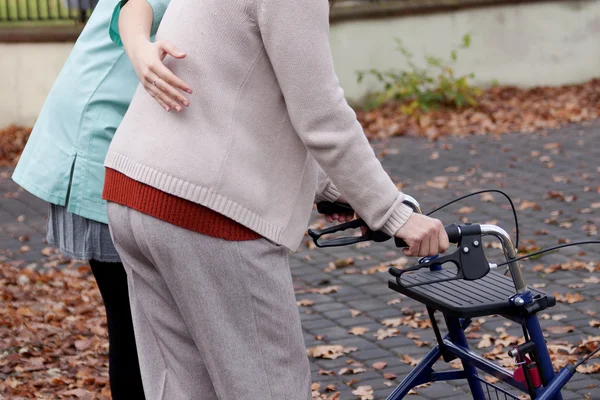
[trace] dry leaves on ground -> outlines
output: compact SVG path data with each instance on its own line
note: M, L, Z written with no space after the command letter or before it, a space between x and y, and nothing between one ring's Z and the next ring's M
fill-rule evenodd
M321 393L320 388L321 390L321 384L316 382L311 384L312 394L312 400L340 400L340 393L336 391L337 389L335 385L331 384L326 386L323 390L326 393ZM331 392L334 393L327 394Z
M346 348L341 345L321 345L313 347L307 349L307 353L309 357L315 358L332 359L336 359L359 349L355 347L350 347Z
M379 329L374 335L378 341L379 341L396 336L400 334L400 331L396 328L388 328L386 329Z
M372 367L376 370L381 370L385 368L388 365L387 362L380 361L372 364Z
M355 368L344 367L339 370L338 375L344 375L357 374L368 371L367 370L367 369L363 367L353 367Z
M4 129L0 129L0 167L12 166L16 164L31 132L32 128L30 128L11 125Z
M583 296L581 294L577 293L570 293L560 294L555 292L554 295L557 301L558 302L572 304L584 301L585 300Z
M324 272L330 272L334 270L339 269L345 268L353 265L354 264L354 260L351 256L347 258L343 258L335 260L337 261L330 262L326 268L325 267Z
M314 301L307 299L303 299L296 302L297 306L302 307L310 307L314 305Z
M499 134L518 132L533 132L558 128L567 124L595 120L600 114L600 80L596 79L583 84L554 87L541 87L528 89L500 86L485 90L477 107L459 110L443 108L424 114L406 115L400 111L402 104L390 103L369 112L358 110L357 115L369 138L382 138L401 135L426 137L432 139L450 135L461 136L486 133Z
M338 291L340 287L336 285L332 286L330 286L315 288L303 288L295 290L295 294L303 294L307 293L320 294L327 294L334 293Z
M389 327L407 326L414 329L426 329L432 327L431 322L427 316L420 312L416 312L412 309L408 307L401 308L401 312L404 316L403 317L386 319L382 321L382 325Z
M360 336L366 333L369 329L365 327L362 327L358 326L352 328L348 331L349 333L358 336Z
M359 386L356 390L352 391L353 394L358 397L362 400L374 400L374 392L371 386Z
M596 262L587 262L574 260L566 262L557 264L553 264L546 267L542 264L534 266L533 269L534 272L543 272L547 274L553 273L560 270L563 271L582 270L586 270L589 272L593 272L600 271L600 263Z
M62 272L52 268L40 273L11 263L1 263L0 268L0 296L2 300L0 308L0 347L4 350L0 356L0 374L5 375L4 385L0 385L0 397L15 398L36 396L46 398L109 398L107 358L108 348L104 308L89 267L68 266Z

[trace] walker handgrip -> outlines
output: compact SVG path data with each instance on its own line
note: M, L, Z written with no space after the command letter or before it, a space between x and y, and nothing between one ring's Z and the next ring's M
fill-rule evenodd
M354 211L350 205L341 203L335 203L325 201L317 203L317 209L320 214L328 215L339 214L354 213Z
M450 224L445 226L445 230L449 238L449 243L460 243L461 233L459 226L455 224ZM408 247L405 241L395 236L395 243L396 247L403 248Z
M450 224L445 226L445 230L448 236L450 244L451 243L456 243L454 244L460 243L461 239L461 232L460 227L456 224Z

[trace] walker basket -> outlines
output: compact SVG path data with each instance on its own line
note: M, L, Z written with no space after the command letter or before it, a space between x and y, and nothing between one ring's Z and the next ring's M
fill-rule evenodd
M491 383L480 377L476 377L481 383L482 388L487 400L520 400L520 398L503 389L496 385Z

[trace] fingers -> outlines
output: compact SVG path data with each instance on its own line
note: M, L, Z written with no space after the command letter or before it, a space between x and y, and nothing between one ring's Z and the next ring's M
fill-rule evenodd
M437 230L433 230L432 235L429 236L429 246L427 250L428 253L427 256L430 256L439 254L439 237Z
M162 63L156 65L154 72L158 75L167 83L173 87L191 94L192 92L191 87L178 77ZM168 54L175 58L180 59L185 58L186 54L177 48L169 41L161 41L157 43L162 54L161 61L167 53Z
M440 221L441 229L438 230L439 251L441 253L445 253L448 249L450 245L449 241L448 236L443 226Z
M444 252L449 248L449 243L447 235L442 224L439 220L418 214L413 214L396 234L396 236L404 240L410 248L402 250L406 256L418 256L422 257L429 256L433 256Z
M159 57L156 57L156 53L152 56L142 57L142 65L137 71L145 88L162 106L166 105L168 109L173 109L179 112L185 107L189 106L189 100L180 92L182 91L192 94L192 89L184 81L179 78L168 68L160 61L168 54L176 58L185 58L185 54L168 41L161 41L153 45L158 49ZM158 90L153 89L151 86L155 86Z
M178 59L182 59L186 57L186 54L175 46L173 43L167 40L162 40L157 43L164 54L161 59L165 59L164 58L167 54L172 56L173 57Z
M420 257L430 256L429 255L431 237L428 235L423 238L423 239L420 243L418 254L419 258Z
M405 249L403 249L403 253L407 256L412 257L418 256L420 255L421 243L420 241L415 241L411 244L407 242L407 245L409 245L409 247Z
M332 222L337 221L341 223L353 221L355 217L354 213L343 214L339 214L335 213L330 215L325 214L324 216L327 221L331 223Z
M350 213L346 214L343 214L339 215L338 221L342 223L345 222L349 222L353 220L354 218L354 213Z
M148 78L146 80L143 84L146 91L150 93L153 98L158 101L165 110L169 112L173 109L180 111L183 107L170 97L158 87L159 82L159 78L155 75L148 74Z
M146 89L152 98L153 98L158 102L160 106L166 110L168 112L170 112L171 108L171 107L162 101L158 95L153 93L159 89L154 88L154 92L152 89Z
M189 101L177 90L163 80L163 79L159 77L153 84L163 93L162 99L169 99L169 102L173 104L173 108L174 108L179 112L183 110L182 106L189 107Z
M179 91L183 91L192 94L192 90L190 86L177 76L168 68L162 63L159 63L154 66L153 70L165 83L169 85L170 89L175 93L182 99L181 103L183 104L183 100L187 100L185 98Z

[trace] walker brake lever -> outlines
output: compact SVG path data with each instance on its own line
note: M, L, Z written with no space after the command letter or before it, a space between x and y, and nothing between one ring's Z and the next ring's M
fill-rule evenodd
M361 219L357 219L352 221L340 224L327 228L319 230L309 229L308 233L317 247L321 248L345 246L367 241L384 242L390 239L390 236L380 231L373 231L368 228L365 222ZM341 232L350 229L356 229L362 227L367 227L367 232L361 236L348 236L325 240L322 239L323 236L338 232Z
M447 255L435 258L427 257L419 261L417 265L404 269L395 268L395 267L390 268L389 273L396 278L398 285L408 288L462 279L465 280L475 280L480 279L487 275L490 271L490 264L486 258L482 243L482 238L480 225L476 224L462 225L459 227L453 224L445 227L451 238L451 242L459 242L458 249L452 253ZM430 269L434 265L442 265L446 263L451 263L455 265L457 269L457 273L453 276L447 277L440 279L420 281L412 281L417 283L402 284L402 276L410 272L414 272L426 268ZM435 274L436 270L432 270L430 274Z
M367 241L384 242L392 238L383 232L379 231L372 231L361 218L352 221L340 224L327 228L319 230L309 229L308 233L317 247L321 248L345 246ZM327 202L321 202L317 204L318 213L330 215L335 214L353 213L354 211L351 206L347 204ZM351 229L356 229L361 227L367 227L366 233L361 236L348 236L325 240L322 239L322 236ZM406 243L401 239L395 238L396 247L407 247Z

